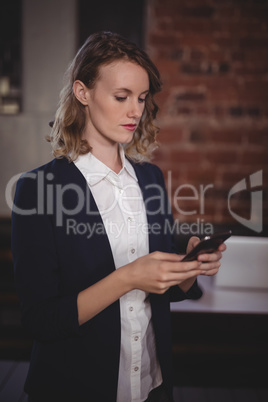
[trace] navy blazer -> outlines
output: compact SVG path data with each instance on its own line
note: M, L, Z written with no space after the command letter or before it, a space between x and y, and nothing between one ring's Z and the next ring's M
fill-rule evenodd
M66 392L75 401L116 402L120 346L120 314L119 301L115 302L83 325L78 325L77 298L78 293L111 273L115 268L111 249L98 209L84 177L74 164L65 159L56 159L41 167L22 176L17 184L12 217L12 247L15 275L15 282L21 304L23 325L29 330L34 340L29 371L24 389L29 394ZM142 191L146 208L149 232L149 252L157 251L173 252L172 231L173 220L171 214L163 176L159 168L149 163L133 164ZM200 291L196 283L186 295L177 287L172 288L163 295L150 294L153 324L155 333L157 353L161 368L164 383L171 396L172 390L172 361L171 346L170 301L200 297ZM94 232L90 237L88 227Z

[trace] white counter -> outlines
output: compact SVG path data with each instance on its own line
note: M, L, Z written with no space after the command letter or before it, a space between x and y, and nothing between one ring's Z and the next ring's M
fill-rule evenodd
M235 288L220 288L210 285L208 281L212 278L202 277L199 281L200 287L203 289L204 293L201 299L197 300L185 300L181 302L171 303L171 311L192 312L202 312L206 313L210 312L215 313L215 312L222 313L245 313L268 314L268 290L259 290Z

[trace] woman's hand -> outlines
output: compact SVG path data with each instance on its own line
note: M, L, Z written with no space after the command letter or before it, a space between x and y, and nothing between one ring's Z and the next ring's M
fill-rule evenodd
M201 269L202 264L198 261L185 262L181 262L183 257L175 254L160 252L154 252L138 259L124 267L131 289L139 289L148 292L161 294L167 291L172 286L178 285L189 279L194 278L202 272Z
M215 275L218 271L220 267L220 260L222 257L222 252L226 250L226 244L221 244L215 253L199 255L197 261L203 263L200 267L201 272L199 274L209 276ZM184 291L188 291L193 284L195 280L198 275L197 276L186 280L178 286ZM190 238L187 247L187 253L189 253L200 241L199 237L194 236Z
M198 257L198 261L202 262L201 271L202 269L201 275L211 276L217 274L218 271L221 265L220 260L222 257L222 252L226 251L226 246L223 242L219 247L217 251L213 253L208 253L199 255ZM197 245L200 241L197 237L192 237L189 241L187 249L187 253L191 250L188 251L188 247L192 248ZM198 241L194 240L198 239ZM192 246L193 243L193 247Z

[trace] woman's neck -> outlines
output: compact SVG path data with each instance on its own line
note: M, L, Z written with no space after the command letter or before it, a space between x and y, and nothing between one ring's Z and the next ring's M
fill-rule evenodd
M108 167L116 173L120 172L122 168L122 163L119 150L119 144L114 144L114 146L101 147L95 146L95 148L93 144L90 144L92 147L91 153L98 159Z

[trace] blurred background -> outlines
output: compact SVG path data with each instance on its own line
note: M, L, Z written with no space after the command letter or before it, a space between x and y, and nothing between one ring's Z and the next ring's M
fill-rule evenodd
M66 68L88 35L98 30L109 30L117 32L130 39L146 50L158 67L162 77L163 89L156 99L160 108L157 123L160 129L159 140L160 147L155 153L154 162L163 170L175 218L179 224L177 238L182 250L190 234L206 235L206 229L215 231L228 228L233 230L235 247L230 243L230 251L224 275L215 281L200 283L206 291L199 302L184 302L172 308L175 384L180 387L266 387L265 374L259 365L268 358L267 333L268 291L267 253L268 195L268 0L138 0L132 1L110 0L8 0L0 3L0 261L0 362L9 362L8 370L0 365L0 397L7 384L6 372L15 372L14 362L28 362L32 339L21 327L18 301L14 290L12 258L10 248L10 228L11 204L10 189L14 187L17 175L41 165L52 159L50 146L45 139L50 130L48 124L54 117ZM239 262L248 251L248 264ZM241 285L237 277L249 277ZM258 200L258 204L253 204L254 193ZM254 272L254 282L249 272Z

